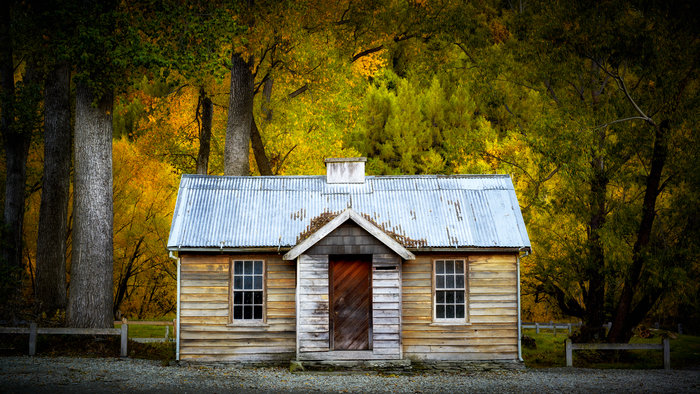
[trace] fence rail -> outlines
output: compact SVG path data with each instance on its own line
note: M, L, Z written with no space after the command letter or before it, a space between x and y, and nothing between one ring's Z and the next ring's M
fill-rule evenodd
M567 367L573 367L573 350L662 350L663 354L663 362L665 370L670 370L670 343L668 338L664 338L661 344L636 344L614 343L572 343L570 339L567 339L565 343L566 361Z
M531 322L521 322L521 328L526 329L526 328L535 329L537 334L539 334L541 329L549 329L553 331L553 335L556 337L557 329L567 330L570 335L573 327L579 327L583 324L581 322L575 323L559 323L551 322L547 323Z
M30 323L30 327L0 327L0 333L11 334L29 334L29 338L28 351L30 356L36 355L37 334L52 335L117 335L121 336L120 353L121 357L127 357L128 325L125 321L120 328L73 328L59 327L55 328L49 327L37 327L37 323Z

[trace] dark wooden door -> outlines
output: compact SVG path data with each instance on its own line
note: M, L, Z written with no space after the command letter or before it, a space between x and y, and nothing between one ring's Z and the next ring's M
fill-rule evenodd
M366 350L371 349L370 335L372 318L371 297L371 258L359 256L331 256L330 260L331 298L331 313L333 344L334 350Z

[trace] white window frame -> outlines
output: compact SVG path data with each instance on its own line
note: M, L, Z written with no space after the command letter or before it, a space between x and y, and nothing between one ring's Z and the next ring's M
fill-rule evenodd
M241 258L231 258L229 266L229 315L228 324L233 326L252 325L265 325L267 318L267 293L266 288L267 266L265 259L255 258L257 257ZM243 318L239 319L234 319L234 291L243 291L246 289L235 289L235 268L236 262L246 262L244 261L262 262L262 288L260 289L262 292L262 317L259 319L247 319ZM255 291L259 289L251 289ZM245 273L242 275L245 277Z
M468 267L468 260L465 258L451 258L437 258L432 260L432 322L438 324L465 324L469 322L468 295L468 280L469 276ZM437 313L437 291L464 291L464 318L438 318ZM461 262L463 263L464 286L460 288L454 286L450 288L445 287L441 288L437 288L437 263L446 261ZM451 305L457 305L454 301Z

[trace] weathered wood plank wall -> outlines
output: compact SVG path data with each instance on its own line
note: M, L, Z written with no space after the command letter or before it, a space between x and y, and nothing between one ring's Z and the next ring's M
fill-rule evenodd
M401 259L395 254L373 254L372 292L373 300L373 354L378 355L385 355L389 358L402 359L401 344L401 269Z
M299 288L298 293L298 308L299 312L297 325L298 335L298 351L302 360L301 353L327 352L329 348L330 337L329 330L329 296L328 255L313 255L301 254L298 259Z
M185 254L181 254L181 291L180 360L218 361L262 361L289 360L295 358L295 262L283 261L280 255L239 256L235 258L265 260L266 268L266 287L267 315L266 324L261 326L240 326L229 325L229 255Z
M402 325L403 349L405 358L420 360L517 360L517 287L516 254L486 254L470 255L468 259L467 305L468 325L443 325L434 323L432 317L432 263L434 259L443 257L426 254L416 254L416 260L404 262L402 280L402 300L403 304ZM460 258L456 254L446 258Z

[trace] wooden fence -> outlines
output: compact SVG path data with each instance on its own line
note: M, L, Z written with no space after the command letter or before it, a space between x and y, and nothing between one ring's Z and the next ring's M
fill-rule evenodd
M573 367L573 350L663 350L663 361L664 369L670 370L670 343L668 338L664 338L661 344L636 344L614 343L572 343L570 339L567 339L565 343L566 345L566 363L567 367Z
M556 337L557 329L567 330L570 335L572 332L572 327L579 327L583 324L581 322L575 323L559 323L551 322L547 323L529 322L524 322L520 324L522 329L530 328L531 329L535 329L537 334L539 334L541 329L550 329L553 331L553 335Z
M0 334L29 334L29 355L33 357L36 353L37 334L54 335L117 335L121 336L121 346L120 353L122 357L127 357L128 329L129 325L141 325L162 326L166 327L165 337L163 339L157 338L131 338L138 342L156 342L169 341L170 337L170 326L174 327L172 333L175 333L175 320L171 321L129 321L125 318L120 321L114 321L114 324L121 324L121 328L77 328L55 327L38 327L36 323L30 323L29 327L0 327Z
M122 324L121 328L76 328L54 327L49 328L45 327L37 327L37 323L30 323L30 327L0 327L0 333L15 334L29 334L29 355L33 357L36 353L37 334L60 335L121 335L121 350L120 355L127 358L128 324Z

